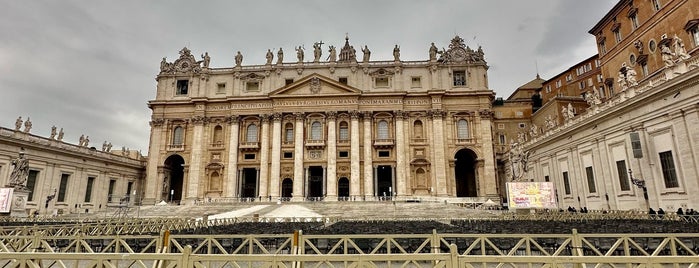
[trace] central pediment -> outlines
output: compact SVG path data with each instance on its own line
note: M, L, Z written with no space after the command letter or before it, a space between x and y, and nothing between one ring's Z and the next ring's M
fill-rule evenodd
M300 97L317 97L340 96L357 96L361 94L361 90L347 85L316 73L313 73L290 84L269 93L269 98Z

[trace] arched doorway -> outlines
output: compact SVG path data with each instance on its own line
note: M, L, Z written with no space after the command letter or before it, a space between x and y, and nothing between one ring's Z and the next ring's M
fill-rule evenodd
M166 171L164 182L164 194L163 199L170 202L179 203L180 200L182 200L182 196L184 169L184 165L185 161L180 155L174 154L167 158L164 162L164 167Z
M456 196L459 197L477 197L478 195L476 183L476 162L477 156L471 149L460 149L455 156L455 174Z
M281 197L287 198L291 198L292 197L293 187L293 180L289 178L285 178L282 182L282 188L281 186L282 191L281 193Z
M338 181L338 197L349 197L350 193L350 186L348 178L344 177L341 177Z

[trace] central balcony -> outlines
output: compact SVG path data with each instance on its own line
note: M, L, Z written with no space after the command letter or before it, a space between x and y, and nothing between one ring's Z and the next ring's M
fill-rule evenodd
M185 147L185 145L183 144L171 144L167 145L167 150L170 151L184 151Z
M305 146L310 149L319 149L324 148L325 144L325 141L323 140L306 140L305 142Z
M394 145L394 139L375 139L373 144L375 148L392 148Z
M239 149L243 151L255 151L259 150L259 142L241 142L239 145Z

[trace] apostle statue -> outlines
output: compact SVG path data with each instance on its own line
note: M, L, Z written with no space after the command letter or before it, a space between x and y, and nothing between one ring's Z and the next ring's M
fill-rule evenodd
M52 126L50 135L49 139L54 140L57 134L56 127L54 126L56 125Z
M337 58L336 48L335 47L331 45L330 47L329 45L329 55L327 59L330 62L336 62Z
M210 63L210 55L209 57L208 52L204 52L206 53L201 56L203 59L203 66L204 68L208 68Z
M62 141L64 134L63 128L61 128L58 134L57 139L58 141Z
M324 44L321 40L320 42L316 42L313 44L314 52L314 62L318 63L320 59L322 54L322 50L321 48L322 44Z
M366 47L362 49L363 55L363 62L367 63L368 62L369 62L371 52L370 51L367 45L364 46Z
M24 132L27 133L29 133L32 127L32 123L30 119L31 118L27 118L27 119L24 123L25 129L24 127Z
M303 46L300 46L296 48L298 62L301 63L303 62L304 56L304 51L302 47Z
M15 126L15 131L20 131L20 130L22 126L23 121L21 116L19 116L16 121Z
M393 50L394 61L400 61L400 47L396 44Z
M280 48L277 53L277 64L282 64L283 62L283 51L281 47Z
M243 56L240 51L238 51L235 57L235 61L236 67L242 66L241 65L243 60Z
M271 65L273 60L273 52L272 54L271 49L268 49L267 53L266 54L266 63L267 65Z
M433 41L429 49L429 57L430 61L436 61L437 58L436 57L438 52L438 48L435 45Z

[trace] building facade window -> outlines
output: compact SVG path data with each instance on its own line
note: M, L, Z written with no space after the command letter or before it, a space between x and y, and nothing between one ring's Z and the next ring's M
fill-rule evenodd
M461 119L457 121L457 135L458 139L467 139L469 138L469 134L468 123L465 119Z
M217 85L217 89L216 93L218 94L222 94L225 93L226 88L226 84L224 83L218 83Z
M214 127L213 135L213 139L212 142L216 144L223 144L223 130L222 126L218 125Z
M506 136L504 134L500 134L499 137L499 143L502 144L506 144Z
M659 11L662 7L661 1L659 0L651 0L654 12L655 11Z
M66 192L67 192L68 182L70 175L71 174L62 174L59 186L58 194L57 198L57 202L65 202Z
M313 140L321 140L322 138L322 126L320 122L318 121L314 121L311 125L311 135L310 139Z
M632 14L629 18L631 22L632 28L633 30L637 29L639 25L638 21L637 14Z
M33 201L33 196L37 179L39 172L40 171L34 170L29 170L26 186L26 188L30 191L28 195L27 201Z
M188 89L189 81L187 80L177 80L176 96L177 95L187 95L188 93Z
M622 36L619 30L615 30L617 31L613 31L614 37L617 44L621 42L622 40Z
M599 42L599 50L601 55L603 55L607 53L606 45L605 42L601 42L600 44Z
M292 123L289 123L285 124L285 142L289 143L294 141L294 134L293 125Z
M382 120L378 122L377 129L377 138L380 139L389 139L389 133L388 126L388 122L384 120Z
M569 172L565 171L562 173L563 177L563 181L564 185L565 195L571 195L571 188L568 173Z
M93 186L94 185L95 177L88 177L87 180L87 184L85 192L84 202L88 203L91 202L91 198Z
M246 85L246 89L247 91L256 92L260 90L260 86L259 82L247 82Z
M109 183L107 199L107 203L111 203L113 194L115 189L116 181L115 179L110 179Z
M257 142L258 140L258 130L257 125L253 124L249 124L251 125L248 125L246 133L246 142Z
M389 81L388 77L376 77L375 80L375 87L378 88L385 88L389 87Z
M593 169L591 166L589 166L585 168L588 187L589 194L590 193L596 193L596 188Z
M466 78L465 71L454 71L453 74L453 85L456 86L465 86L466 84Z
M689 33L693 42L693 43L695 47L699 47L699 26L696 26L690 30Z
M630 191L630 187L628 175L626 167L625 160L618 160L620 161L616 161L617 171L619 181L620 189L623 191Z
M349 129L348 124L346 121L342 121L341 123L340 121L339 132L339 140L342 141L348 141L349 139Z
M419 77L411 77L411 87L413 88L417 88L421 87L421 78Z
M173 131L173 139L172 144L175 145L183 145L184 131L183 127L179 126L176 126Z
M421 121L420 120L416 120L413 125L413 134L415 138L423 138L423 125Z
M679 183L677 177L672 151L667 151L659 153L659 154L662 171L664 182L666 188L675 188L679 187Z

